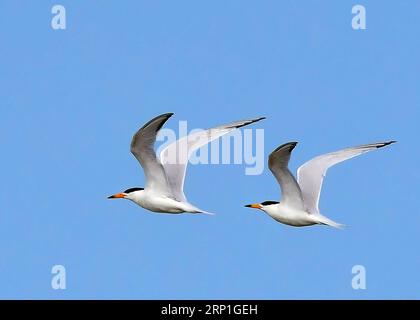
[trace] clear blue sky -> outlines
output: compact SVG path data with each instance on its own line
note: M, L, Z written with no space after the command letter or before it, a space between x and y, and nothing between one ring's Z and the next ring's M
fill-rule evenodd
M3 0L0 4L0 86L1 106L0 131L1 159L0 174L0 298L279 298L420 298L419 156L420 5L418 1L170 1L29 1ZM279 224L261 212L244 208L243 204L279 198L278 185L267 168L261 176L244 176L244 165L205 165L189 167L185 191L191 202L218 215L208 216L152 214L128 201L108 201L105 196L135 186L144 186L144 177L128 146L133 132L152 117L165 112L176 113L165 127L177 129L179 120L187 120L190 127L203 128L247 117L264 116L268 119L253 127L265 129L265 155L284 141L300 141L290 162L293 170L312 156L344 147L390 139L399 140L397 145L353 159L330 170L323 189L320 208L324 214L349 226L343 231L325 227L293 228ZM359 2L367 6L367 31L354 31L351 27L351 6ZM57 31L50 27L52 5L60 2L67 10L67 31ZM63 264L67 272L67 290L57 292L50 287L52 265ZM367 290L353 290L351 268L358 263L366 266Z

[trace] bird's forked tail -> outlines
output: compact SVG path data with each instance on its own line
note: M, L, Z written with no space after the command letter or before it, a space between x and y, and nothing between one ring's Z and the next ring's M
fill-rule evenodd
M196 210L198 211L194 211L190 213L197 214L202 214L211 215L215 215L215 213L204 211L200 209Z
M330 226L335 228L342 229L346 226L345 225L338 223L320 214L315 214L314 217L317 221L318 223Z

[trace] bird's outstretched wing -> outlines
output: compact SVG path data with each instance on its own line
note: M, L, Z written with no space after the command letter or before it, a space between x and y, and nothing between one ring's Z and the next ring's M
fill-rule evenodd
M173 194L178 201L187 201L183 189L188 161L193 152L214 140L236 129L264 119L263 117L254 119L239 121L209 129L193 133L170 144L162 150L159 157L164 169Z
M156 138L158 132L164 124L174 113L168 113L157 116L148 122L134 134L131 144L131 151L143 168L146 178L146 182L145 189L152 189L160 193L170 195L171 193L170 188L168 185L164 170L162 165L157 158L154 149L154 145Z
M328 168L343 161L373 150L386 146L395 142L396 141L390 141L378 143L369 144L348 148L318 156L303 164L297 171L297 177L300 188L301 188L305 206L308 211L314 214L319 213L319 201L323 180L326 175Z
M273 174L277 180L280 185L282 194L282 202L295 208L299 209L303 209L303 201L300 188L296 180L288 168L288 162L289 162L292 150L297 146L297 142L290 142L280 146L273 151L269 156L268 165L270 170Z

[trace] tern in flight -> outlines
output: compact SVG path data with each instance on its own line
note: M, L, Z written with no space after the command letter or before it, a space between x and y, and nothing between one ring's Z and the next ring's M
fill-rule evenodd
M157 116L148 122L134 134L131 144L131 152L139 162L144 171L146 182L144 188L131 188L108 197L110 199L122 198L131 200L140 206L148 210L155 212L176 214L185 212L196 213L205 213L212 214L196 207L188 202L183 191L184 183L188 161L193 152L214 140L236 129L264 119L263 117L254 119L239 121L209 129L193 133L170 144L163 149L158 157L154 150L154 146L157 134L164 124L174 113L167 113Z
M394 143L395 141L386 142L363 145L321 155L310 160L298 168L296 180L288 168L288 164L292 151L296 146L298 142L291 142L281 145L272 152L269 157L268 166L280 185L282 193L282 201L265 201L265 202L246 205L248 207L262 210L277 221L284 224L298 227L319 224L340 228L344 225L337 223L322 215L319 211L319 199L323 180L329 167L346 160L370 151L375 150Z

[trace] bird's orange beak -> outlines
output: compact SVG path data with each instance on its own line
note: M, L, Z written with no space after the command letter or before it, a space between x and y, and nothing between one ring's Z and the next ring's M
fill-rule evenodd
M262 205L258 203L253 204L245 205L245 207L253 208L257 209L261 209L262 207Z
M125 194L123 193L119 193L112 195L107 198L109 199L124 198L125 196Z

